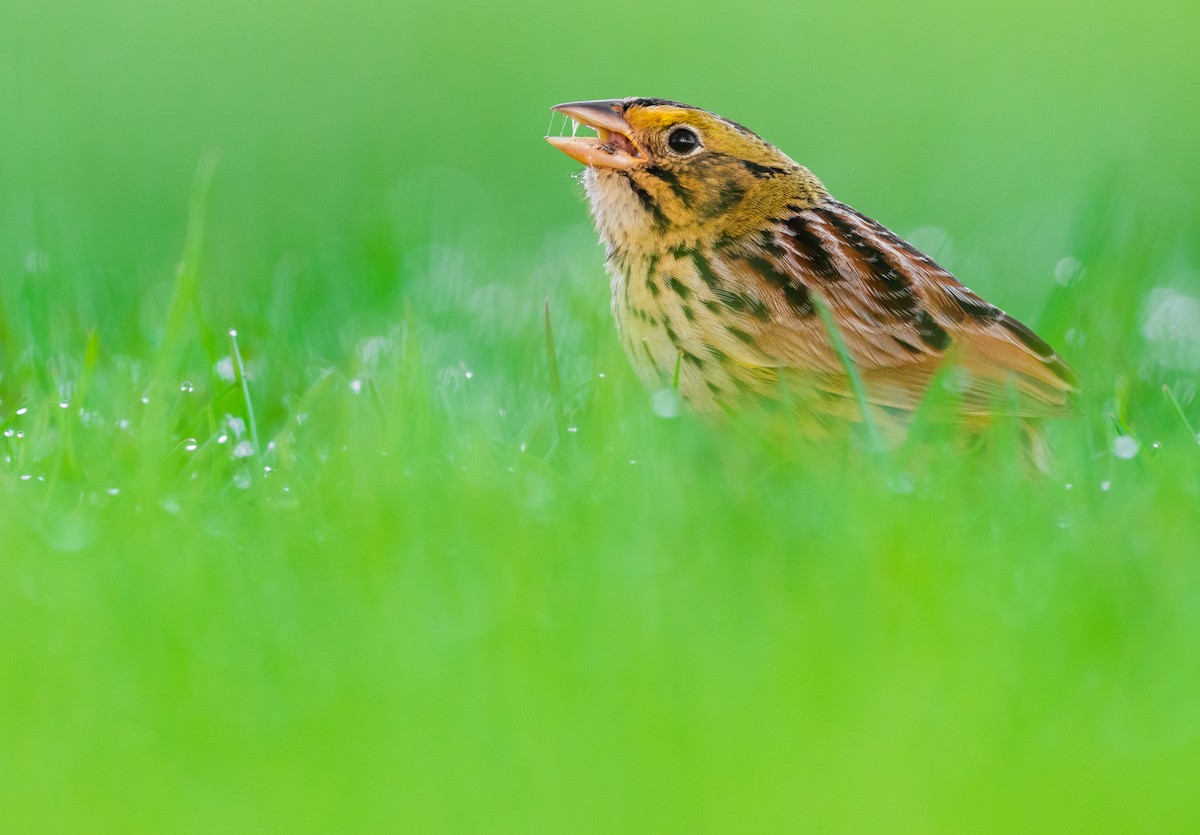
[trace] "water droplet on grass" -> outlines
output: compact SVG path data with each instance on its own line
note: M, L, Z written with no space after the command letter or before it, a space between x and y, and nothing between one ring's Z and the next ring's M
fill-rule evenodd
M652 409L657 416L666 419L678 418L681 412L681 402L678 392L672 388L656 390L652 395Z
M248 440L241 440L234 448L231 456L235 459L242 459L250 457L254 454L253 446Z
M361 393L363 385L362 381L359 379L355 379L350 381L349 386L350 390L356 395Z
M185 394L194 392L194 386L191 382L185 381L180 385L180 391Z
M1147 298L1147 314L1142 326L1142 334L1149 343L1156 360L1165 367L1178 370L1190 371L1200 368L1200 299L1171 289L1160 288L1152 291Z
M1136 439L1130 436L1124 435L1118 435L1113 440L1112 447L1113 453L1117 458L1126 459L1132 459L1139 453L1139 445Z

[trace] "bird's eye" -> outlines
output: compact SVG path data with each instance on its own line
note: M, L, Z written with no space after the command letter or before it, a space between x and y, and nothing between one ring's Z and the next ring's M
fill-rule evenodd
M673 152L683 155L689 154L699 146L699 138L694 130L687 127L676 127L668 136L668 145Z

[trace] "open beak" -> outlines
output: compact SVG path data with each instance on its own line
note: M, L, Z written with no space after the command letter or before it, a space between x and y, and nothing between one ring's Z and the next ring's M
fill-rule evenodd
M561 104L553 107L551 111L562 113L573 120L594 129L597 137L572 136L546 137L548 142L574 159L586 165L594 167L626 170L647 161L647 155L640 150L630 135L631 129L623 114L625 105L619 100L599 100Z

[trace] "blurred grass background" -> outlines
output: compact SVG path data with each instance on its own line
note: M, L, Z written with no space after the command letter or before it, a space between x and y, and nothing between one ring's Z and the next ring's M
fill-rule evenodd
M1191 832L1200 825L1193 787L1200 776L1200 454L1195 376L1200 368L1199 13L1193 3L1012 2L884 4L466 5L0 0L0 774L0 827L7 831L438 831ZM1029 481L1002 445L965 459L946 449L876 463L853 450L803 448L779 428L656 418L613 339L602 265L569 160L541 142L554 102L631 95L667 96L709 108L752 127L820 175L834 194L924 245L966 282L1059 345L1086 381L1085 416L1053 428L1061 472ZM542 303L550 300L566 414L561 420L548 380Z

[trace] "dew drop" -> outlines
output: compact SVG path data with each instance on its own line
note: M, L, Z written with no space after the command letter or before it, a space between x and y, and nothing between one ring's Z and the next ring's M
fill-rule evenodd
M674 388L666 388L655 391L652 395L652 409L659 418L670 419L678 417L681 412L680 396Z
M1139 446L1137 440L1130 436L1126 435L1118 435L1113 440L1112 447L1113 453L1117 458L1126 459L1132 459L1138 454Z

